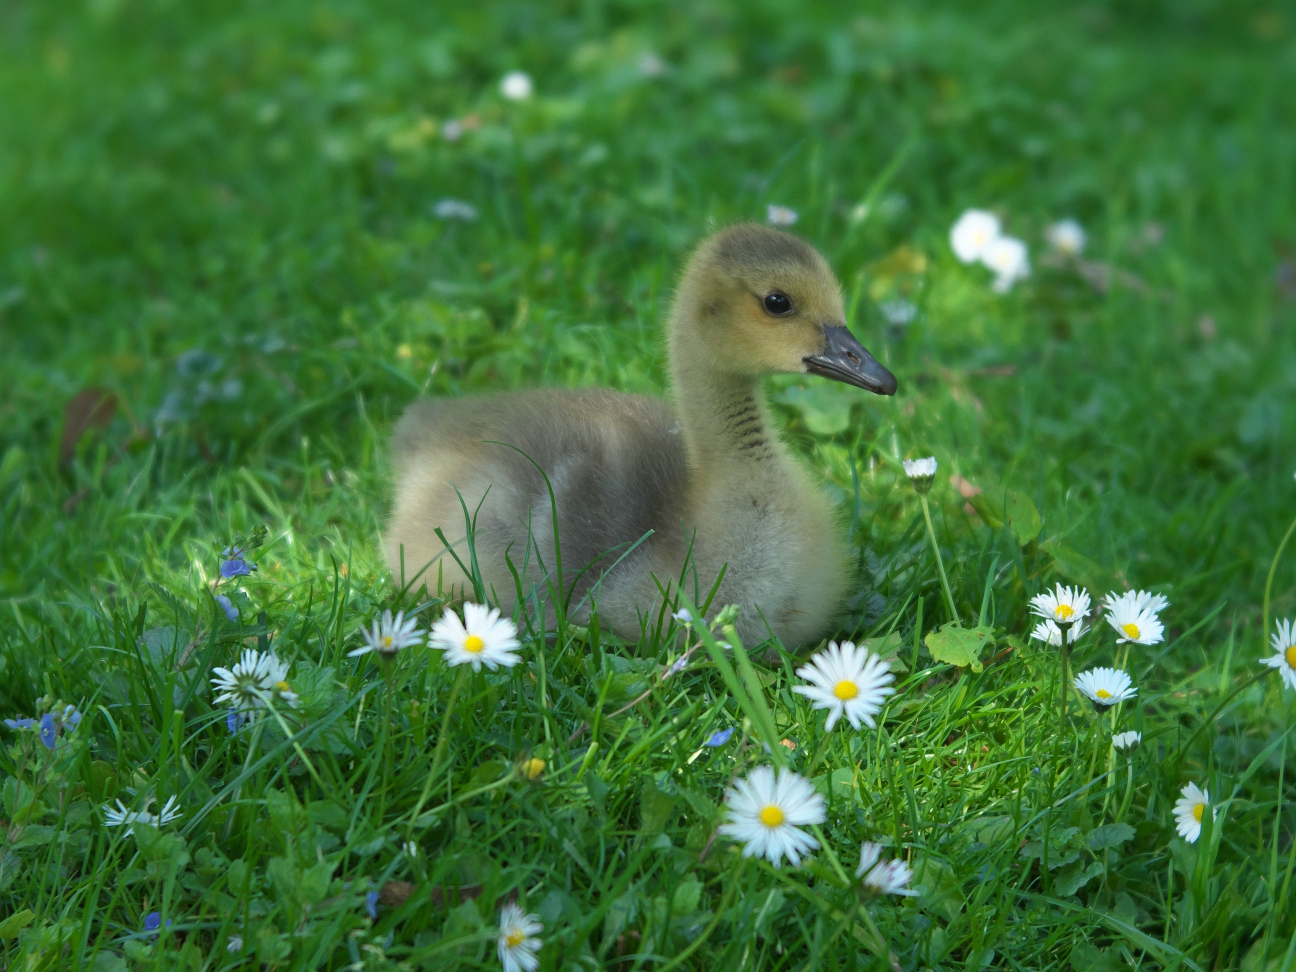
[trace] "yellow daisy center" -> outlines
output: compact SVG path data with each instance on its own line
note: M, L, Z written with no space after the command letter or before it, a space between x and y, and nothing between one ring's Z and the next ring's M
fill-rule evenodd
M508 932L505 938L506 947L512 949L516 948L525 940L526 936L524 932L520 929L515 929Z
M394 642L394 638L390 635L385 635L382 640L384 648L390 648Z
M1131 639L1138 639L1140 636L1140 630L1138 626L1132 622L1121 625L1121 630Z
M858 685L854 682L849 680L842 680L837 683L833 691L835 696L840 700L847 701L856 697L859 693Z
M540 776L546 765L544 760L537 758L532 758L523 763L523 771L528 780L533 780Z
M762 824L771 829L778 827L785 821L785 813L777 806L772 804L764 807L758 814L758 818Z
M275 689L280 692L284 692L289 691L289 684L285 681L280 681L275 685Z
M1055 615L1058 620L1067 621L1071 619L1075 613L1074 609L1070 605L1060 604L1055 609Z
M1198 822L1202 820L1204 809L1204 804L1198 804L1193 807L1192 814L1194 819Z
M476 654L482 652L485 646L484 640L479 636L475 634L469 634L466 638L463 645L464 650L470 653Z
M1105 689L1096 689L1095 695L1100 699L1104 700L1108 699L1112 697L1112 693L1111 693Z
M1288 665L1293 668L1296 668L1296 645L1290 646L1292 647L1287 648L1284 654Z

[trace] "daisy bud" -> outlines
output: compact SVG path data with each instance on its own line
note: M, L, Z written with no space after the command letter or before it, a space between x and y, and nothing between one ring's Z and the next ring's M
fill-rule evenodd
M933 484L937 468L937 461L934 456L913 460L903 460L904 470L916 492L923 496L929 492Z

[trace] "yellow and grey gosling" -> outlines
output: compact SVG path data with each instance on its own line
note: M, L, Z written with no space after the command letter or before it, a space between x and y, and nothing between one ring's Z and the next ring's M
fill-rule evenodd
M706 592L727 564L715 604L740 604L739 635L750 644L767 638L766 623L785 644L796 646L822 637L837 612L849 581L849 561L831 505L772 430L759 384L763 375L781 372L818 374L885 395L895 394L896 380L847 331L839 286L823 256L799 238L758 225L738 225L703 240L685 270L667 327L674 408L657 399L600 389L525 392L415 402L395 428L392 450L397 476L394 510L383 541L393 577L421 585L472 595L471 583L435 532L439 526L461 560L468 564L464 507L475 516L474 545L481 576L506 613L516 604L516 585L505 556L518 569L527 592L556 568L552 507L542 468L554 492L565 584L583 606L576 620L588 619L591 600L597 603L600 623L627 640L639 639L641 617L660 608L664 591L676 588L688 559L686 590Z

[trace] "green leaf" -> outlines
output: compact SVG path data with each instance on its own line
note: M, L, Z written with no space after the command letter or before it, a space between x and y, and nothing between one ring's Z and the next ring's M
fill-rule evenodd
M117 777L115 767L103 760L95 760L90 764L86 782L88 791L95 801L101 803L110 801L117 791Z
M333 871L337 863L325 860L302 872L299 883L299 890L302 897L306 902L317 903L325 898L328 892Z
M128 967L122 956L107 950L97 953L91 966L90 972L129 972Z
M609 790L608 785L592 771L586 773L583 779L590 799L600 816L606 816L606 800Z
M21 859L13 849L6 849L0 848L0 891L5 890L12 882L21 868Z
M889 670L894 673L907 673L909 669L906 663L899 658L899 652L904 646L902 638L898 633L893 631L885 636L867 639L859 645L875 654L883 661L889 663Z
M34 912L30 909L25 909L10 916L0 923L0 940L15 939L21 930L34 920Z
M673 796L662 791L655 785L649 784L644 787L641 797L641 833L654 834L662 831L674 813L676 804Z
M913 885L922 889L918 902L924 909L937 912L950 922L955 920L964 907L965 897L961 889L962 882L957 876L952 866L936 858L920 854L915 856L913 866Z
M178 652L188 645L192 634L186 629L170 625L147 630L142 633L138 640L150 662L159 669L167 667Z
M291 860L287 858L276 857L269 861L266 870L267 876L278 897L294 900L298 881L298 873Z
M1055 537L1040 544L1041 548L1053 557L1056 572L1072 582L1079 583L1096 596L1100 596L1099 592L1109 591L1117 587L1117 579L1112 572L1072 549Z
M992 634L992 628L988 626L980 626L970 629L965 629L957 622L949 622L938 630L930 632L924 640L933 657L937 661L955 665L961 667L971 667L973 672L981 672L984 668L978 657L980 651Z
M1195 847L1186 843L1182 839L1175 837L1170 840L1168 846L1176 868L1181 874L1192 875L1195 869L1198 855Z
M1112 847L1118 847L1125 842L1134 838L1137 833L1133 827L1124 823L1115 823L1100 826L1091 831L1087 836L1090 849L1095 851Z
M857 795L857 789L855 781L855 769L851 767L841 767L831 772L831 788L834 795L852 798Z
M1124 966L1115 950L1103 950L1087 942L1080 942L1073 947L1070 956L1070 963L1074 972L1116 972Z
M830 436L844 431L850 425L850 411L853 397L826 383L814 385L808 388L796 386L790 387L774 396L775 400L797 408L808 430L817 436Z
M501 779L510 769L509 765L499 760L491 760L481 764L474 769L471 778L471 787L475 788L487 785Z
M678 915L688 914L697 910L701 899L703 884L695 879L683 881L675 890L672 903L674 913Z
M1082 861L1077 860L1058 873L1055 885L1056 893L1064 897L1074 895L1093 878L1101 875L1105 869L1100 862L1092 862L1086 867Z
M1008 839L1013 835L1015 828L1014 820L1011 816L985 816L972 822L977 841L987 845L992 845Z
M1025 494L1001 486L986 489L968 500L984 522L993 529L1000 529L1006 524L1010 526L1017 543L1023 546L1038 536L1043 525L1039 512L1031 498Z

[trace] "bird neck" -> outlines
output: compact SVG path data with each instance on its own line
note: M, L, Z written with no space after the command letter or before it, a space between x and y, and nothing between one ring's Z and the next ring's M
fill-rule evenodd
M696 468L725 460L749 465L774 459L776 438L770 428L758 378L712 372L689 361L673 361L674 391L689 463Z

